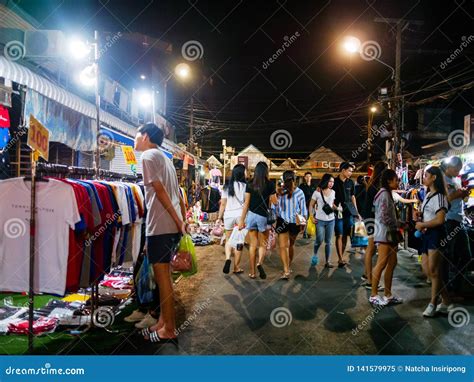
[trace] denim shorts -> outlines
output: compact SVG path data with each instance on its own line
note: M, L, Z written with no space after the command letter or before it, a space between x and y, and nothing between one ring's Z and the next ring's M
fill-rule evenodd
M335 235L338 236L349 236L351 233L352 228L354 224L354 220L352 216L353 215L344 215L342 219L335 219Z
M267 231L267 217L256 214L250 211L248 211L246 222L246 228L249 230L256 230L260 232L264 232Z
M446 238L446 231L444 226L441 227L428 229L422 234L422 243L420 251L421 253L428 254L428 250L441 250L445 246Z

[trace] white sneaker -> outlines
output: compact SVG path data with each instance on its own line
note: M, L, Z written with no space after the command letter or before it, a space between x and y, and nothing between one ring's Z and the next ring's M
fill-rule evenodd
M135 324L135 327L139 329L149 328L150 327L154 325L158 322L158 320L154 318L149 314L146 314L144 318L139 322Z
M435 317L436 313L436 309L434 305L431 302L427 307L423 313L423 316L426 317Z
M138 322L144 319L146 314L138 310L134 310L130 315L124 318L124 321L127 322L131 323L134 322Z
M382 298L378 295L374 296L371 296L369 299L369 303L374 304L372 305L382 306L386 306L387 304L387 302Z
M440 303L436 308L436 312L440 314L445 314L445 315L449 314L449 312L455 309L455 308L454 304L447 305L443 303Z

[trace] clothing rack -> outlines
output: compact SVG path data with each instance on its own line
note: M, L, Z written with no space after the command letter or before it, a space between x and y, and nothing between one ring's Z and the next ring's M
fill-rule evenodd
M32 194L31 200L32 206L31 210L32 212L30 232L32 235L30 239L30 277L29 300L29 331L28 344L29 354L33 353L33 341L34 337L33 333L34 311L34 265L36 252L35 245L35 224L36 220L33 211L36 211L36 182L49 177L83 179L90 179L116 181L131 182L136 183L142 180L142 175L131 175L100 169L98 175L95 169L83 167L69 166L38 161L33 163L31 180ZM75 334L83 333L93 328L101 328L109 332L114 332L103 325L98 326L94 323L100 322L99 297L99 277L90 284L91 294L90 303L91 311L91 318L89 326L82 332L75 331Z

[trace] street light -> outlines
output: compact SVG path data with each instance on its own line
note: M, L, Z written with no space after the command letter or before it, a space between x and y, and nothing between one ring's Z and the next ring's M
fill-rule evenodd
M342 45L344 50L351 54L355 53L360 52L361 42L359 39L353 36L347 36L344 40Z
M377 107L375 106L371 106L370 110L372 114L373 113L376 113L377 111Z
M86 58L90 54L91 50L91 48L89 44L88 44L76 37L73 37L69 42L69 50L74 59L79 60Z
M373 105L369 108L368 119L368 126L367 124L368 130L368 138L367 143L368 141L367 148L367 158L368 166L369 166L371 162L372 146L372 126L374 115L377 111L378 113L378 108L374 105Z
M155 116L156 110L155 101L156 93L153 86L152 85L151 91L146 90L144 89L139 91L138 96L138 101L140 105L144 108L147 108L151 106L152 119L153 123L156 123L156 114Z

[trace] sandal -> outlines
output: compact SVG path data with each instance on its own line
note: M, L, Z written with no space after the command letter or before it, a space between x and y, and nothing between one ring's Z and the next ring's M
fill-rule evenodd
M234 274L240 274L244 272L245 271L241 268L238 269L233 271Z
M257 270L258 268L260 278L262 279L266 279L266 277L267 277L262 265L258 264L260 265L257 265Z
M290 276L290 273L283 273L283 274L280 278L280 280L287 280L285 281L289 280Z
M178 339L177 337L171 338L160 338L157 331L153 331L155 332L151 332L149 336L149 341L153 343L171 343L177 345L178 345Z
M346 266L348 264L345 262L339 262L338 264L338 268L342 268Z
M251 279L255 279L256 277L256 275L254 274L249 274L249 276Z
M224 274L228 274L230 270L231 262L230 258L229 260L226 260L225 263L223 270L223 272Z

